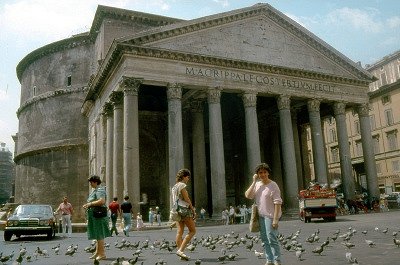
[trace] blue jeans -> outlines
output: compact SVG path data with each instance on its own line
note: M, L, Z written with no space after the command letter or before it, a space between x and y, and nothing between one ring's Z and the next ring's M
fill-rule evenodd
M277 236L278 234L278 229L273 229L272 226L272 219L265 217L259 216L260 232L261 239L264 244L264 249L267 261L268 262L281 262L281 255L280 248Z
M131 213L123 213L124 226L124 230L127 236L129 236L129 232L131 229Z

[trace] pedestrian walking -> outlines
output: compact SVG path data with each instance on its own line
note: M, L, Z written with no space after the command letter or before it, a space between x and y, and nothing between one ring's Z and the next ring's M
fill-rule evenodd
M68 228L68 237L71 237L72 231L72 226L71 221L73 212L73 208L72 205L68 200L67 196L64 196L63 198L63 202L59 205L55 212L57 213L61 213L62 223L62 229L63 237L67 237L67 233L66 231Z
M183 260L188 260L191 258L185 254L184 251L186 247L196 233L196 229L195 224L196 213L189 197L186 187L191 175L189 169L182 169L177 172L176 178L176 184L172 188L171 193L173 197L172 201L177 201L178 207L178 212L181 216L181 220L177 222L177 229L176 240L177 250L176 254ZM184 231L185 226L189 229L188 234L183 238L182 238Z
M83 208L87 210L87 232L89 240L96 240L96 249L94 253L90 258L98 261L106 258L104 243L104 238L111 236L109 228L109 219L107 214L103 217L94 217L94 207L104 207L107 213L106 200L106 191L104 186L100 186L101 182L100 178L96 175L92 175L88 180L90 185L92 189L87 199L87 203L83 205Z
M136 227L138 231L142 229L144 227L143 218L142 220L142 216L139 212L136 217Z
M159 227L160 225L161 227L161 212L158 206L156 206L156 219Z
M154 220L154 213L152 208L150 206L148 215L149 221L149 222L151 225L152 227Z
M120 205L124 222L124 227L123 231L125 235L126 236L128 237L131 229L132 223L132 213L133 215L132 208L133 208L131 203L129 201L129 197L127 194L124 198L124 202Z
M111 220L112 226L110 231L112 237L112 235L114 231L116 235L118 235L118 231L116 225L118 217L121 216L121 210L120 206L118 202L118 198L116 197L114 197L112 202L110 203L108 207L110 211L111 215Z
M282 202L281 193L277 183L269 178L272 174L270 167L266 163L262 163L256 167L252 183L246 191L245 194L246 198L251 199L255 199L259 215L260 233L261 239L264 244L264 251L267 261L266 265L281 265L281 253L278 238L278 222L282 214L281 209Z

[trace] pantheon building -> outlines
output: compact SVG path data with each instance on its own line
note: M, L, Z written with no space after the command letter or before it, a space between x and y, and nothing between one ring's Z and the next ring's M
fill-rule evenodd
M310 182L310 163L308 154L306 128L311 128L314 172L318 183L329 183L321 119L327 116L336 118L340 157L341 178L346 198L353 198L355 185L351 164L345 112L349 108L355 109L359 114L364 160L370 197L379 195L368 112L368 86L375 78L358 65L303 27L268 4L257 4L249 7L191 20L184 20L104 6L98 6L90 31L42 47L28 54L17 66L17 74L21 84L21 105L17 112L19 119L19 130L16 136L16 202L50 203L55 206L61 202L62 196L67 195L83 220L84 214L80 207L87 198L88 191L87 176L93 174L100 175L107 188L108 201L115 195L122 201L124 194L129 195L135 211L147 212L149 207L160 206L165 221L170 205L170 187L174 184L177 170L188 167L192 173L189 189L197 209L203 207L214 217L219 218L221 211L229 205L250 204L244 197L244 192L251 181L255 166L261 162L266 162L272 167L273 179L280 185L284 199L284 208L288 211L298 211L297 193Z

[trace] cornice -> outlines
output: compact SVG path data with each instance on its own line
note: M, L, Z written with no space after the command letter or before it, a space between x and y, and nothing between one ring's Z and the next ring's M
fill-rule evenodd
M57 89L57 90L44 93L29 99L23 103L21 105L18 109L17 112L17 118L25 108L39 101L58 96L63 95L74 93L83 93L87 91L87 87L81 87L79 88Z
M17 165L20 160L21 160L27 157L44 154L46 153L58 151L64 151L81 148L88 150L88 144L86 143L78 143L76 144L63 144L55 146L48 147L40 149L30 150L19 154L14 157L14 161Z
M20 82L21 82L22 75L26 68L35 61L49 54L55 53L61 51L74 48L78 46L94 43L90 36L88 32L80 34L72 36L72 37L55 42L49 44L35 50L30 53L23 58L17 65L16 70L17 76Z
M206 64L215 66L226 67L237 69L280 75L295 77L300 78L317 80L326 82L341 83L339 84L367 87L370 81L366 80L353 79L316 72L304 70L251 62L224 58L215 57L198 54L188 53L141 46L136 46L119 43L114 46L114 50L101 66L98 73L89 85L89 91L85 100L95 100L102 86L110 75L113 69L117 66L119 61L124 54L130 54L135 56L152 57L152 58L165 59L198 64Z
M91 34L96 35L97 31L99 30L102 23L105 18L110 18L118 20L129 21L143 22L149 25L156 27L163 26L178 22L184 20L180 19L174 18L146 13L124 9L106 6L98 5L92 24L90 31Z

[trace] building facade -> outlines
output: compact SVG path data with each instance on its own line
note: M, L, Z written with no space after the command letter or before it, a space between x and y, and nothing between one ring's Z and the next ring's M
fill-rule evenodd
M369 85L369 108L368 110L370 122L372 138L372 145L375 158L379 189L381 194L400 191L400 153L398 135L400 128L400 108L398 107L400 103L400 50L383 58L372 65L366 65L366 70L376 77L376 80ZM350 108L346 113L347 132L349 139L352 170L356 185L355 191L358 193L368 190L366 171L363 154L363 147L361 139L361 135L360 118L356 110ZM333 116L329 116L324 118L323 124L330 183L341 179L341 174L337 133L336 122ZM312 150L310 139L308 143L309 150Z
M14 170L15 166L12 158L12 154L7 148L5 143L0 142L0 205L7 202L11 202L14 195L14 174L15 176Z
M274 178L282 188L286 209L297 209L297 194L309 177L310 168L305 127L310 123L314 160L314 172L320 182L327 182L328 170L321 121L326 116L335 115L340 132L339 143L342 178L347 186L346 196L353 197L355 184L352 174L345 117L346 108L355 108L360 116L361 141L365 151L363 155L366 171L366 181L372 195L379 194L373 150L368 111L368 86L374 79L372 75L292 20L268 4L258 4L250 7L187 21L103 6L98 7L90 32L63 41L59 48L47 49L41 53L34 52L23 59L18 71L23 78L22 87L28 89L35 86L34 78L28 79L35 69L35 60L41 61L45 57L83 59L85 68L68 76L66 70L80 68L77 64L72 68L71 61L53 62L53 66L68 82L78 75L79 85L70 95L75 95L76 102L80 101L81 116L75 117L77 105L67 106L67 99L60 108L74 107L70 115L84 123L78 140L88 139L87 145L77 145L87 148L87 165L87 171L73 177L78 180L88 173L100 175L106 184L108 197L129 195L136 211L146 211L148 206L159 205L165 216L170 206L170 187L174 184L177 171L184 167L191 169L193 177L189 188L197 208L203 207L216 217L229 205L245 203L244 192L250 182L254 167L263 160L271 165ZM87 194L87 185L81 185L79 192ZM30 105L39 105L43 99L33 103L27 99ZM70 121L71 131L72 136L76 126ZM143 198L147 198L147 204L140 204ZM18 151L23 149L18 138Z

